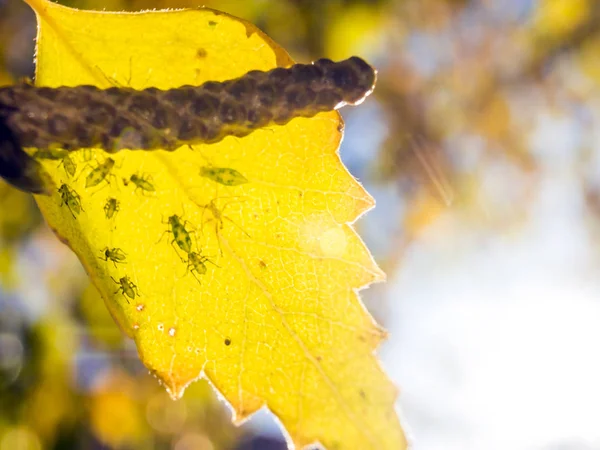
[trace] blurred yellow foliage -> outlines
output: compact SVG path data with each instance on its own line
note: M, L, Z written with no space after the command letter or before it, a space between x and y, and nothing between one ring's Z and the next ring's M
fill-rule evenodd
M499 140L506 136L510 130L511 124L511 116L509 106L505 98L500 95L494 95L483 107L483 111L480 111L476 118L477 122L476 125L481 134L491 140Z
M146 417L150 426L160 433L167 434L179 434L183 429L187 416L187 412L186 403L182 401L174 401L164 392L160 392L149 399L146 408Z
M75 419L75 406L69 393L70 388L69 383L69 377L63 378L59 376L45 378L33 391L29 400L25 420L46 442L53 442L61 427L64 427Z
M13 81L9 74L1 70L0 71L0 86L5 86L13 84ZM2 183L4 183L3 180Z
M0 282L5 289L10 289L16 286L18 280L14 271L14 262L17 255L16 251L13 247L5 246L0 244Z
M134 381L123 374L110 374L107 378L101 381L90 401L90 421L92 428L99 439L105 444L113 448L140 448L140 444L145 436L147 427L139 401L133 397L137 391L133 385Z
M385 27L385 15L377 6L358 3L341 8L336 12L330 25L325 32L325 51L327 56L335 60L347 58L353 55L372 53L383 46Z
M404 218L404 226L407 236L413 238L430 225L448 208L436 193L426 190L422 190L415 197L411 199L411 203L408 214Z
M19 239L33 228L38 222L38 216L35 211L30 195L13 188L2 180L0 180L0 211L9 212L11 214L0 214L0 242L5 241L11 242Z
M104 305L103 299L94 285L90 283L85 289L82 295L79 304L80 311L87 324L87 329L96 343L100 343L109 348L117 349L122 346L123 340L123 335Z
M28 427L19 425L20 426L14 426L0 432L0 450L42 450L43 448L41 441L34 431Z
M69 426L75 419L78 413L73 397L70 393L71 386L71 358L75 352L76 340L74 336L75 329L68 326L67 322L59 317L55 317L40 325L35 328L35 340L29 343L34 345L38 357L33 374L37 381L33 387L30 395L26 400L23 412L23 422L29 426L45 442L53 442L61 429Z
M541 0L535 15L534 21L537 32L542 35L554 38L560 38L571 32L587 18L590 12L590 0Z
M581 51L578 54L578 60L583 73L591 79L596 84L600 83L600 35L598 35L583 44Z

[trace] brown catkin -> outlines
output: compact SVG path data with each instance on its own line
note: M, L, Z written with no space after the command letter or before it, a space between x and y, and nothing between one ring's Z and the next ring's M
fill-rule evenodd
M20 146L11 130L0 119L0 176L14 186L24 191L36 194L49 194L49 178L40 163L24 151Z
M348 104L358 104L373 90L376 77L374 69L360 58L353 57L337 63L326 59L317 60L312 64L297 64L287 68L277 68L266 72L252 71L239 78L222 82L207 82L200 86L184 86L170 90L119 88L100 89L93 86L47 88L24 84L0 88L0 121L10 132L12 146L2 142L4 134L0 133L0 151L5 152L8 147L47 149L59 149L99 148L112 153L122 149L143 150L163 149L172 150L187 144L215 143L228 136L245 136L258 129L272 125L282 125L297 117L311 117L320 112L329 111ZM22 177L31 176L31 160L23 156L9 158L23 163ZM19 177L19 165L13 165L9 178L0 166L0 176L13 180ZM23 181L19 187L34 192L28 185L37 181L32 179L28 182Z

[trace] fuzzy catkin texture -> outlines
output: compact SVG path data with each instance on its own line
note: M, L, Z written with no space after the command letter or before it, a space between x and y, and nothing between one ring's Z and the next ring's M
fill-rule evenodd
M174 150L182 145L207 144L218 142L227 136L241 137L263 127L285 124L296 117L311 117L321 112L330 111L348 104L357 105L373 90L377 72L368 64L356 56L337 63L327 59L321 59L311 64L296 64L288 68L277 68L266 72L252 71L239 78L222 82L207 82L200 86L184 86L170 90L119 88L100 89L93 86L60 87L56 88L38 87L25 83L14 86L0 87L0 176L19 189L36 194L50 194L49 178L38 161L25 152L22 148L38 148L34 156L58 159L61 152L85 148L99 148L112 153L123 149L140 150Z
M312 64L297 64L287 68L277 68L267 72L252 71L239 78L223 82L208 82L198 87L186 86L168 90L150 88L140 91L129 88L111 88L102 90L93 86L46 88L25 84L0 88L0 114L22 147L31 147L39 149L57 149L101 148L108 152L115 152L122 149L158 149L173 150L185 144L215 143L230 135L241 137L266 126L285 124L296 117L311 117L320 112L331 111L347 104L357 104L373 90L376 75L374 69L357 56L335 63L324 58Z

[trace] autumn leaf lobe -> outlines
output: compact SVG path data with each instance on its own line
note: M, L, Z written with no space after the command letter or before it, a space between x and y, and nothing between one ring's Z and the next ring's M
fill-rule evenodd
M58 160L41 160L61 191L37 200L48 223L77 254L119 325L135 340L143 363L163 382L173 397L181 396L187 384L205 375L233 408L238 422L265 405L280 419L292 443L300 447L317 441L331 449L400 449L406 445L394 408L396 390L382 371L373 353L385 334L365 310L357 295L358 289L384 277L351 225L374 201L344 168L338 155L341 119L334 111L309 118L296 118L284 126L267 127L243 138L228 137L215 144L183 147L172 153L123 151L109 157L100 150L83 149L70 155L69 168L76 167L75 176ZM231 16L206 9L126 14L78 11L38 0L29 1L39 19L36 84L47 86L91 84L103 87L120 86L168 88L231 79L252 71L293 64L288 55L255 27Z

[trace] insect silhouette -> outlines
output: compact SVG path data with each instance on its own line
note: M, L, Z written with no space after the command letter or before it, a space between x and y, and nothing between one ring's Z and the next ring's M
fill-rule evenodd
M207 165L200 167L200 176L211 180L225 186L237 186L248 183L248 181L246 177L238 171L232 168L226 167L215 167L200 151L200 155L207 163ZM190 145L188 145L189 149L193 151L196 150Z
M61 149L41 149L34 152L33 156L38 159L53 160L60 160L59 165L63 165L66 173L71 177L75 176L76 169L76 165L70 157L68 151Z
M106 219L111 219L120 209L120 202L115 198L108 198L105 205L104 206L104 210Z
M227 221L233 225L246 235L247 237L251 237L242 227L228 216L224 214L226 208L231 204L243 202L245 200L231 200L225 203L220 207L217 206L217 201L220 199L231 199L242 198L240 197L214 197L208 204L200 205L204 208L204 212L208 211L210 212L214 219L209 218L203 221L203 223L211 222L213 220L215 221L215 229L223 230L225 221ZM203 214L203 220L204 218L204 213Z
M96 186L106 179L116 162L111 158L107 158L104 162L94 169L87 175L86 180L86 188L94 187Z
M114 283L120 286L118 290L114 294L121 292L125 296L128 303L129 301L128 297L133 300L135 299L136 295L139 296L139 293L136 285L132 282L130 280L128 276L124 276L126 277L121 277L118 281L111 277Z
M66 184L62 184L58 190L61 196L61 206L66 205L74 218L84 209L81 206L80 196L73 190L69 188Z
M135 191L140 190L144 192L154 192L155 190L152 177L149 175L144 175L132 174L129 180L124 179L123 181L126 186L131 182L136 186Z
M192 241L190 235L186 228L186 222L182 222L180 217L176 215L171 215L168 219L166 223L171 228L164 232L173 234L173 239L171 242L172 246L175 242L179 248L189 255L192 251Z
M60 163L58 164L63 166L65 171L70 177L74 177L74 176L76 172L77 166L70 156L67 154L62 158Z
M248 237L252 237L239 225L229 217L223 213L227 206L235 202L236 201L231 201L225 204L220 208L216 205L219 198L229 198L227 197L215 197L207 204L201 205L204 209L202 216L202 226L214 220L215 224L214 231L219 243L220 255L224 254L221 247L221 234L220 234L224 227L224 222L228 221ZM207 211L211 212L212 218L205 219L205 212ZM238 198L236 197L228 197L231 198Z
M69 155L69 151L62 149L40 149L33 152L33 157L38 159L59 160L63 159L64 157Z
M248 181L240 172L234 169L225 167L219 167L205 166L200 168L200 176L204 177L221 184L227 186L236 186L247 183Z
M110 249L106 246L102 251L104 257L98 257L102 260L107 261L109 260L112 261L116 269L118 263L126 263L126 254L122 249L118 248L114 248Z
M202 275L206 274L207 270L206 262L209 262L217 267L219 267L212 261L207 257L195 252L190 252L188 255L187 268L186 273L189 271L196 279L200 284L201 282L197 275Z

